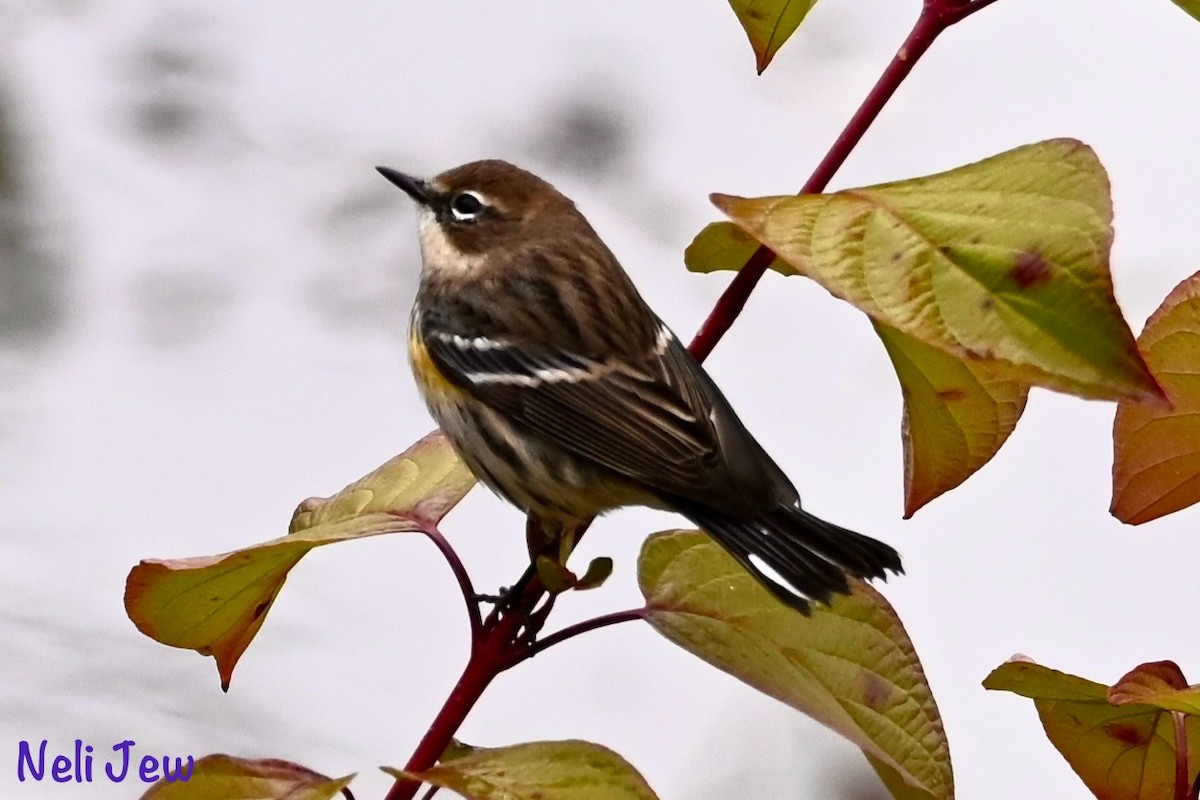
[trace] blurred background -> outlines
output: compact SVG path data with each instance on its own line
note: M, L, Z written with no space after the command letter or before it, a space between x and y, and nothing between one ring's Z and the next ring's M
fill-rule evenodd
M0 743L0 796L137 798L142 785L16 783L17 741L49 739L51 752L136 740L135 752L287 757L334 776L359 771L358 798L380 798L389 782L374 766L403 764L465 663L466 626L455 582L422 537L383 537L321 550L303 560L223 695L211 660L144 639L122 613L123 578L140 558L214 554L282 534L298 500L334 492L432 429L406 366L402 336L419 269L413 209L372 167L381 163L424 176L477 157L504 157L548 177L580 204L663 318L688 340L729 278L685 273L681 250L715 214L706 193L777 194L798 189L898 46L920 2L822 2L763 77L725 0L564 3L258 2L0 0ZM980 680L1014 652L1108 683L1142 661L1174 658L1193 679L1200 675L1200 645L1188 624L1200 608L1187 568L1196 556L1196 509L1132 530L1109 517L1112 406L1035 391L1013 439L980 475L902 522L901 395L883 350L862 315L805 281L769 275L708 364L738 411L796 482L811 511L897 545L909 573L884 587L916 642L948 729L961 798L1084 798L1089 795L1045 739L1030 702L982 690ZM1002 0L939 40L833 183L833 189L936 172L1044 138L1073 135L1093 145L1112 174L1118 232L1112 268L1119 299L1135 331L1174 285L1198 268L1200 27L1167 1ZM500 678L459 733L478 746L577 736L611 746L637 766L662 797L883 799L859 752L819 727L632 624L581 637ZM443 524L482 590L513 582L525 560L520 514L478 489ZM599 523L576 558L613 555L618 571L602 590L564 599L558 624L638 604L633 565L643 535L681 522L665 514L629 510Z

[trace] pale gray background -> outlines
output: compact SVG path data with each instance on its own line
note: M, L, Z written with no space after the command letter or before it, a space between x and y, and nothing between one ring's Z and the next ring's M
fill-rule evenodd
M102 750L127 737L155 752L287 757L333 775L359 770L358 798L380 798L388 782L371 768L403 762L465 662L462 604L445 566L421 537L387 537L325 549L302 562L223 696L211 660L157 645L135 632L122 610L123 577L138 558L211 554L281 534L298 499L337 490L431 429L404 362L403 328L418 266L412 209L372 168L379 162L425 175L475 157L502 156L545 174L578 201L664 318L688 339L729 278L686 274L680 252L714 213L706 193L778 194L798 188L899 44L918 0L825 0L763 78L724 0L490 3L364 2L8 2L0 2L0 122L17 184L0 202L0 566L0 796L136 798L140 786L17 785L16 741L48 739L65 749L79 736ZM1044 738L1029 702L983 691L980 679L1014 652L1108 683L1140 661L1173 657L1196 679L1195 509L1135 530L1108 517L1112 406L1036 391L1012 442L966 486L901 522L900 394L885 354L862 315L806 282L769 276L709 365L737 408L794 479L812 510L898 545L909 574L885 587L918 647L947 723L961 798L1082 798L1088 795ZM935 172L1046 137L1075 136L1093 144L1113 176L1118 233L1113 270L1119 298L1135 330L1177 281L1196 270L1200 27L1166 0L1002 0L937 43L833 184L841 187ZM858 754L821 728L669 645L644 626L628 625L576 640L499 679L460 733L478 745L581 736L616 748L667 798L880 798ZM520 515L478 490L444 524L482 588L495 588L521 572ZM596 527L579 556L613 555L618 571L605 590L564 600L559 623L637 604L633 559L644 534L680 523L664 513L620 512Z

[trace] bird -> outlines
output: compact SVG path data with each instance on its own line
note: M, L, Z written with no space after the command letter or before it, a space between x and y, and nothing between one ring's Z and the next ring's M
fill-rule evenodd
M709 374L642 298L633 281L574 203L546 180L501 159L463 164L425 181L385 166L376 170L416 202L422 267L409 325L408 352L415 379L430 412L461 459L481 482L557 536L615 508L639 505L678 512L705 532L780 601L807 616L813 602L824 604L850 591L850 578L873 579L904 571L897 551L883 542L829 523L803 509L793 484L747 429Z

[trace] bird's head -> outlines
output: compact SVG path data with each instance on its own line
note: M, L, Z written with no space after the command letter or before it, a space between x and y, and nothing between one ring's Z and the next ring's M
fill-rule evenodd
M456 271L476 265L487 255L515 251L542 238L564 235L584 221L572 202L549 183L531 173L502 160L482 160L456 167L427 180L422 180L386 167L376 168L383 176L406 192L419 205L422 254L427 269Z

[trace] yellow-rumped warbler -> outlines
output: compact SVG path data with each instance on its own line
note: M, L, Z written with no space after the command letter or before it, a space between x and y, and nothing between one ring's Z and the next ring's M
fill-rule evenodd
M807 614L809 600L828 601L833 593L848 591L846 574L867 578L902 571L900 557L889 545L820 520L801 509L798 492L740 421L709 375L644 301L617 260L569 199L539 177L498 159L465 164L425 181L380 166L379 171L418 203L423 270L411 318L409 353L417 381L433 416L473 473L493 490L549 527L563 530L620 505L643 505L677 511L706 531L780 599Z

